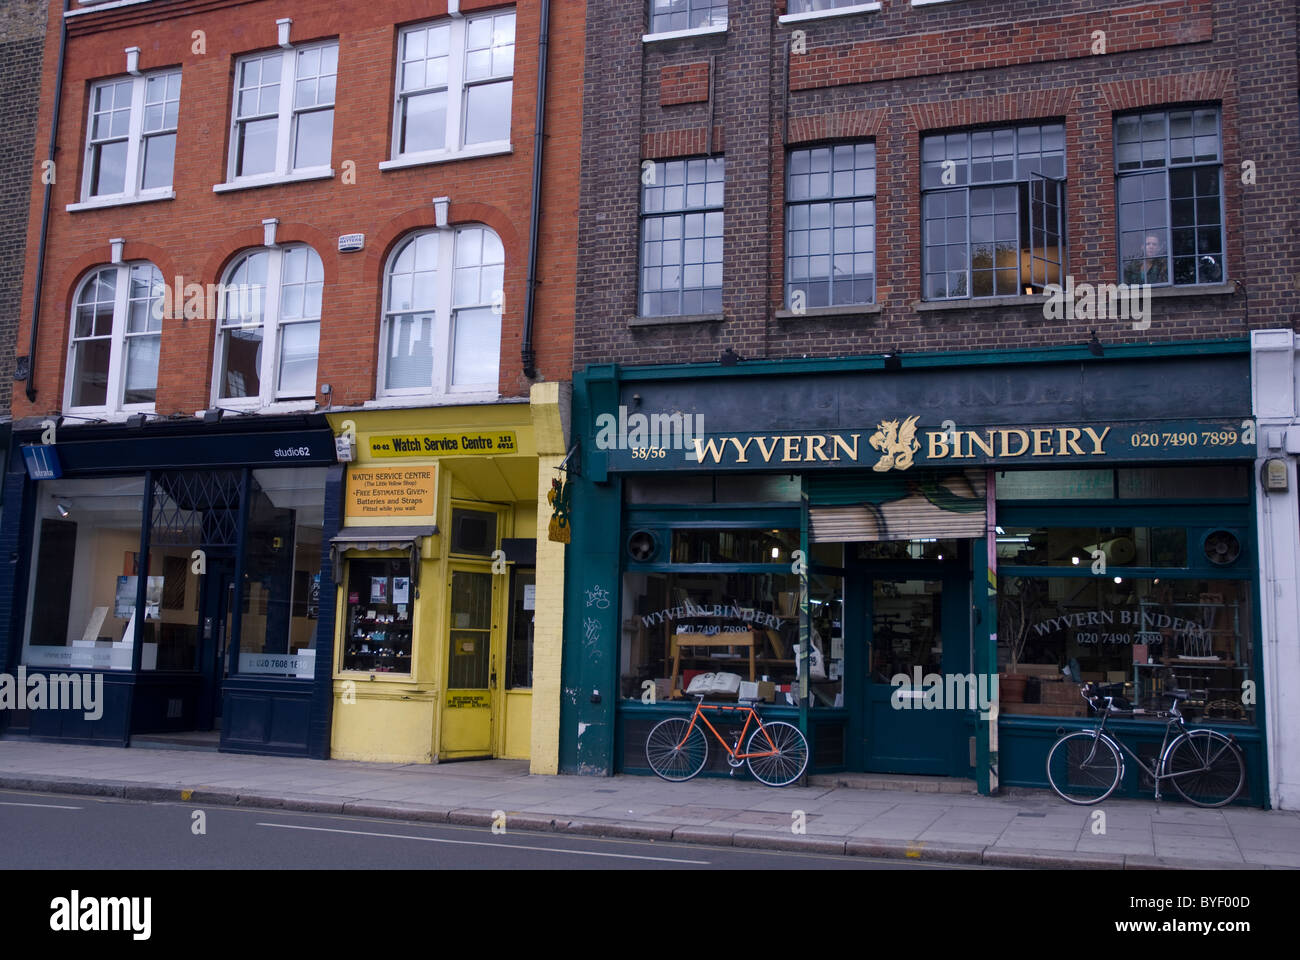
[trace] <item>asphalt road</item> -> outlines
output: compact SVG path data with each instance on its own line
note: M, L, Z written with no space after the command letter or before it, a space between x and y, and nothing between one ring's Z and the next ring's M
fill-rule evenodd
M0 791L0 869L102 870L107 869L351 869L503 870L554 869L615 870L688 869L768 870L777 869L935 870L982 869L894 860L715 847L703 845L598 838L519 831L494 834L488 828L406 822L373 818L250 808Z

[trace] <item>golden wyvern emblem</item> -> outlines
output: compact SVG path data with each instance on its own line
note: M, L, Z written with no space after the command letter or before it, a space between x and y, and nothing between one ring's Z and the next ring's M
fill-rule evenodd
M901 426L899 420L886 420L879 423L877 430L869 439L870 446L881 451L882 455L872 469L876 472L885 472L892 469L907 470L913 465L914 454L920 450L921 445L915 438L918 416L911 416L902 421Z

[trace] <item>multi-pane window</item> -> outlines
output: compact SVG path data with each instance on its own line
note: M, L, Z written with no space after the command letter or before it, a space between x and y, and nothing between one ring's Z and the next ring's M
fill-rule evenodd
M286 175L296 172L328 168L330 163L337 68L337 42L251 56L239 61L236 72L230 175L232 179Z
M1006 296L1039 292L1048 284L1060 284L1064 259L1065 214L1064 193L1065 157L1063 124L1045 124L924 136L922 143L924 290L927 300Z
M874 302L876 157L874 143L858 143L797 150L790 153L787 162L786 303L791 309L870 303Z
M693 29L710 26L725 26L727 22L727 0L651 0L651 12L650 33L658 33Z
M400 37L393 153L395 159L509 142L513 83L515 12L508 11L419 25L403 30Z
M1134 114L1120 117L1115 121L1115 149L1119 219L1121 274L1126 283L1176 285L1221 282L1225 277L1222 189L1222 146L1219 111L1213 107Z
M788 13L792 15L796 14L858 6L868 2L868 0L789 0Z
M722 310L723 203L725 172L723 157L655 162L642 170L640 313L642 317L717 314Z
M155 401L164 299L162 274L152 263L111 265L94 271L83 282L74 300L70 346L68 407L106 412L151 407Z
M310 246L297 245L256 250L240 256L228 269L221 292L216 393L217 400L272 402L278 400L306 399L315 397L324 269L319 256Z
M398 246L390 257L386 271L384 330L381 338L380 381L382 395L436 395L497 392L504 276L504 248L498 236L490 229L476 224L416 233Z
M148 196L151 192L164 191L172 186L181 79L179 70L96 83L91 89L83 199L98 198Z

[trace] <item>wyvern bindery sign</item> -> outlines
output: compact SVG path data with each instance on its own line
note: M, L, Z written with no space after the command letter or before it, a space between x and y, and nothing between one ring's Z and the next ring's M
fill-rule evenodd
M631 449L609 451L609 466L614 469L676 469L685 465L708 469L868 468L879 473L906 471L918 466L1103 464L1116 462L1159 461L1245 460L1256 457L1255 423L1251 419L1152 421L974 426L958 425L950 420L938 425L921 425L918 415L884 419L867 429L788 433L721 433L692 438L692 449L667 455Z

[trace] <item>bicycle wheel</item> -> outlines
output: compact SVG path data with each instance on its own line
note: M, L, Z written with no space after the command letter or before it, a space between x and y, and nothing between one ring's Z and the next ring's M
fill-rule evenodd
M747 744L746 753L769 754L764 756L752 756L746 761L754 777L766 785L777 787L786 785L798 779L804 772L808 763L809 751L806 739L798 728L786 722L765 723L752 733Z
M663 779L673 782L686 781L697 775L703 768L707 760L708 748L707 738L699 725L692 727L690 718L673 717L664 720L654 726L647 737L645 750L648 763L654 773Z
M1081 805L1089 805L1101 802L1112 793L1119 783L1122 773L1121 756L1109 740L1098 737L1092 732L1080 731L1061 737L1052 748L1047 759L1047 774L1049 783L1058 795L1069 802Z
M1243 788L1245 779L1245 762L1238 749L1227 736L1209 730L1194 730L1183 734L1172 743L1166 756L1165 773L1181 796L1193 804L1205 807L1216 807L1226 805L1236 798Z

